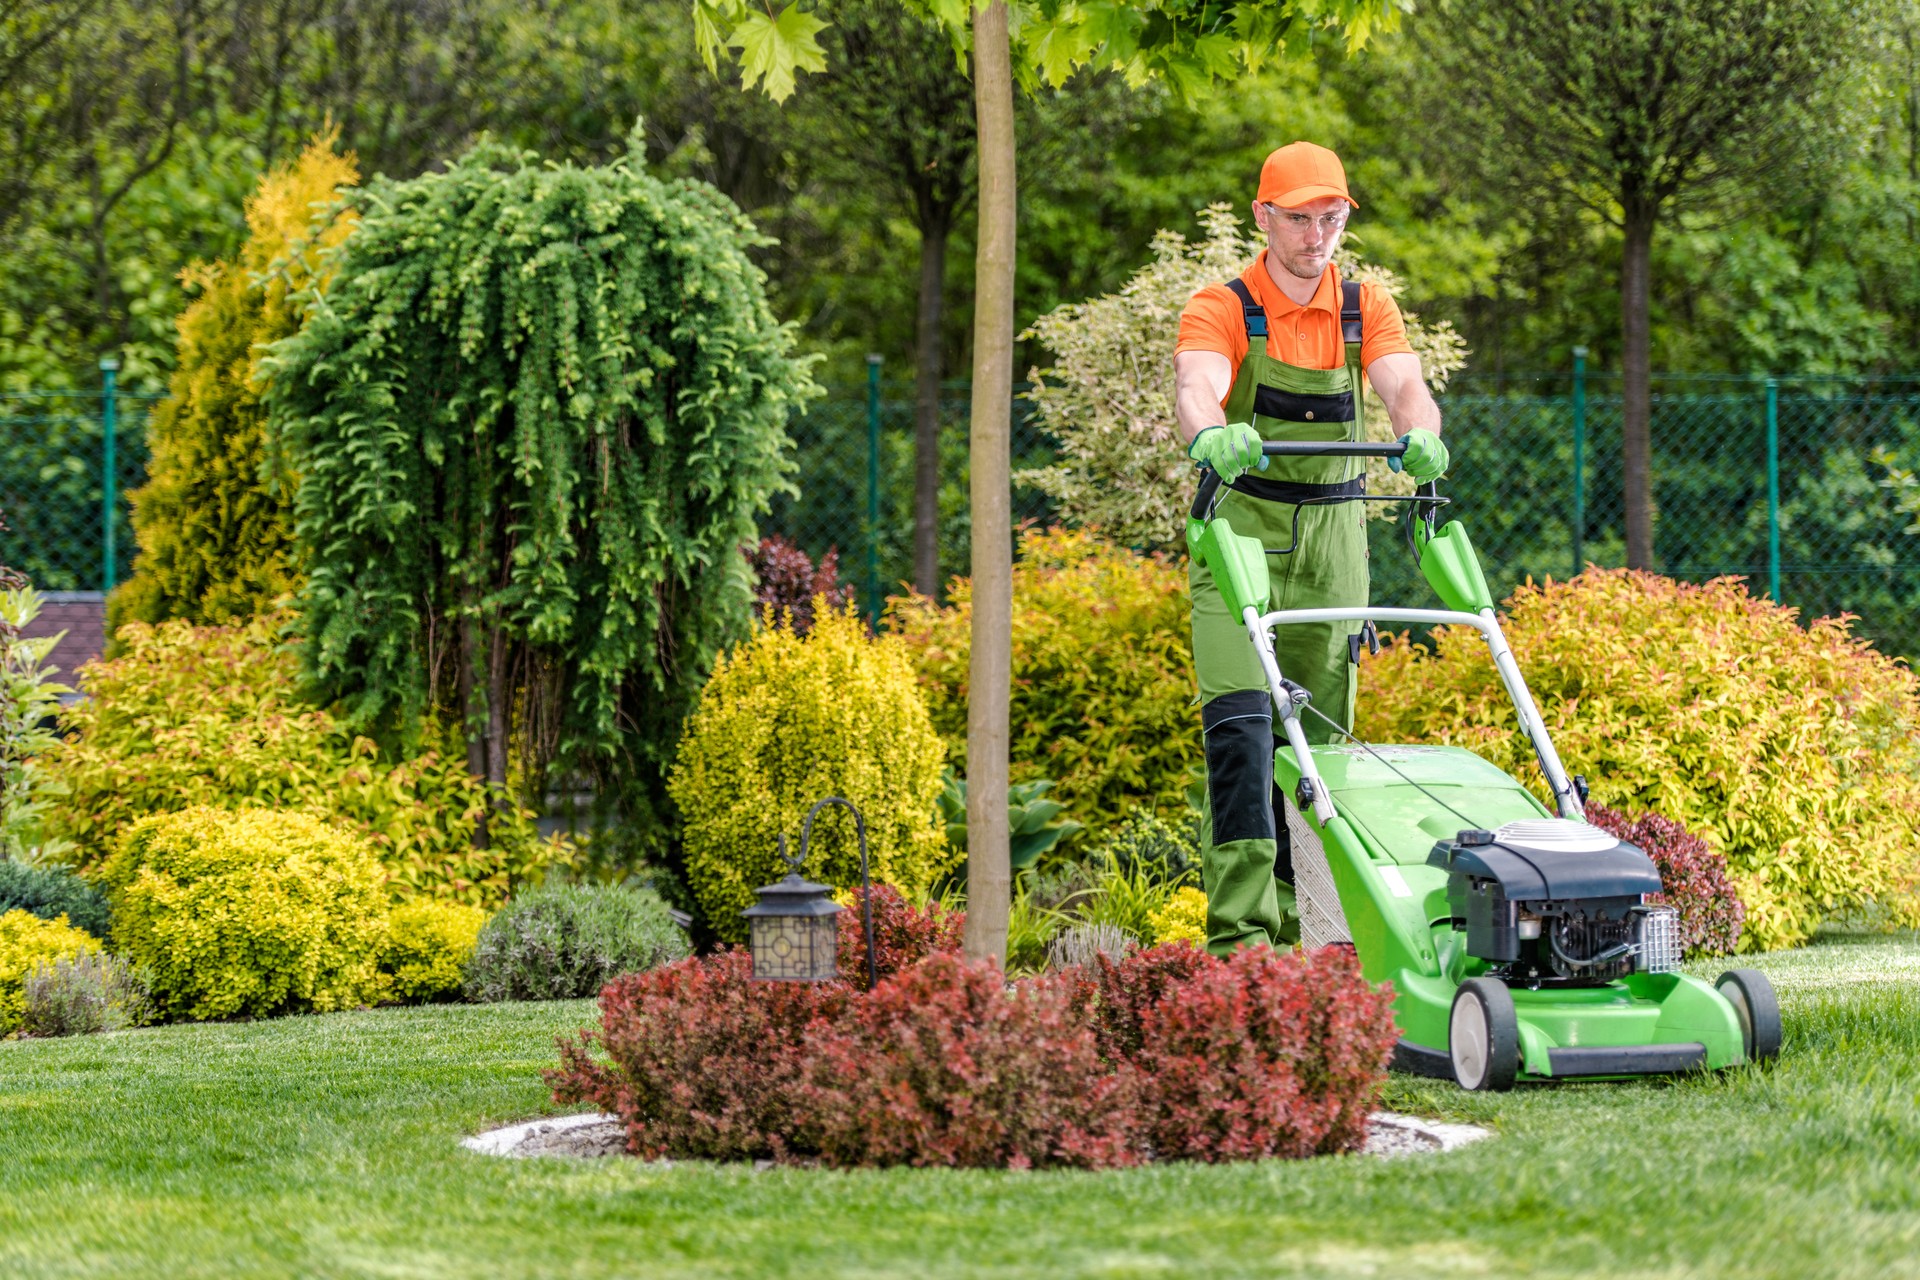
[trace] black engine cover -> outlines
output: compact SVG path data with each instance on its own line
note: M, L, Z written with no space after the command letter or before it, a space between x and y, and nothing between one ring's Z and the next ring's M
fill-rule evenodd
M1630 897L1662 891L1662 881L1651 859L1636 846L1617 841L1611 849L1595 852L1537 848L1501 841L1477 845L1463 845L1456 840L1437 843L1427 862L1455 874L1496 883L1508 902Z

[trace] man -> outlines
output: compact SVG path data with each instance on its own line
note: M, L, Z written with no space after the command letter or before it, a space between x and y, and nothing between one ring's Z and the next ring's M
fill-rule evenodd
M1372 383L1407 450L1399 464L1419 483L1435 479L1449 464L1438 413L1392 297L1380 286L1343 284L1332 261L1353 202L1337 155L1310 142L1294 142L1272 153L1264 164L1252 215L1268 246L1239 279L1199 290L1182 313L1176 350L1176 420L1190 457L1225 481L1218 510L1238 533L1259 537L1269 550L1275 609L1366 606L1369 599L1363 504L1364 464L1356 458L1266 459L1260 453L1261 440L1363 440L1363 376ZM1276 742L1267 685L1241 619L1231 615L1205 564L1190 563L1192 644L1201 705L1209 786L1202 873L1208 900L1208 947L1216 954L1279 940L1282 921L1274 881L1292 881L1282 798L1273 793L1272 758ZM1302 722L1310 741L1326 742L1351 727L1358 625L1279 627L1275 639L1280 671L1312 694Z

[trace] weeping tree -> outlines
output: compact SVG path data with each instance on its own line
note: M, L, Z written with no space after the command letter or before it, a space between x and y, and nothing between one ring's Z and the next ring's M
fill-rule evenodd
M294 518L308 573L300 598L303 666L320 693L372 733L404 737L426 723L461 727L475 776L534 789L554 763L591 769L620 792L631 827L645 833L664 822L661 775L680 726L718 650L750 627L752 586L742 548L790 466L786 422L815 390L789 328L775 322L746 249L762 241L735 206L705 183L660 181L645 171L639 150L602 168L543 165L535 155L484 141L444 171L403 182L376 179L350 197L360 220L300 333L275 345L269 358L271 431L300 480Z
M1016 242L1015 86L1060 85L1087 68L1121 73L1132 85L1159 78L1184 97L1200 96L1219 79L1230 81L1277 57L1308 55L1316 39L1338 34L1349 51L1361 47L1373 31L1396 27L1404 0L1141 0L1096 4L1063 4L1048 0L899 0L905 9L942 25L958 56L968 58L973 85L978 205L974 291L972 393L969 440L972 557L968 754L968 955L1004 958L1010 903L1007 802L1010 733L1012 536L1010 451ZM744 83L780 101L794 93L798 73L827 70L826 53L817 39L838 7L812 0L754 4L746 0L691 0L696 41L711 71L725 50L738 50ZM1223 175L1223 180L1247 184L1252 175Z

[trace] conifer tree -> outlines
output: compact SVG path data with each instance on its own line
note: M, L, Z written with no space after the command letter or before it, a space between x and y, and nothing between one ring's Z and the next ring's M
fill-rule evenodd
M321 283L326 251L344 239L354 219L337 208L336 191L357 181L354 159L335 153L333 136L317 137L294 163L266 174L246 208L249 236L236 259L196 265L183 274L183 283L200 293L178 318L178 361L167 398L155 409L149 429L150 460L147 484L130 494L133 525L140 549L133 576L112 594L111 624L181 618L200 624L227 624L264 611L299 583L291 526L292 476L267 461L258 364L264 345L294 333L300 324L299 290Z
M553 760L593 770L621 793L627 818L644 833L663 817L661 778L684 719L719 650L751 629L753 589L743 547L757 542L756 520L791 468L787 420L815 390L790 328L775 322L747 247L763 242L736 206L707 184L653 178L637 151L604 167L543 164L536 155L484 141L444 170L406 181L373 180L351 197L360 219L299 333L277 344L266 363L273 434L299 478L294 520L308 575L299 595L303 663L319 694L377 736L403 735L431 722L464 727L469 769L492 783L517 780L537 788Z

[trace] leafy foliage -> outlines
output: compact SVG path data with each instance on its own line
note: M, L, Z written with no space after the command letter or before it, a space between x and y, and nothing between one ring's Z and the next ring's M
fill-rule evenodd
M58 670L44 664L60 636L28 638L21 633L38 615L43 604L40 595L10 570L0 568L0 859L17 858L40 844L46 807L45 768L39 757L59 740L44 723L58 711L60 695L71 690L52 679Z
M200 294L178 317L178 354L168 397L153 412L146 437L151 451L146 485L129 495L140 549L133 576L110 597L111 623L182 618L199 623L230 623L266 611L296 587L299 575L291 527L292 476L268 466L264 411L256 380L262 346L295 333L302 315L300 292L323 290L331 253L353 228L352 215L336 214L335 190L351 185L358 177L352 158L337 155L329 135L313 141L295 163L267 174L246 207L249 236L237 259L189 268L182 281Z
M1063 817L1064 805L1045 797L1054 784L1048 779L1034 779L1008 787L1009 865L1016 870L1030 868L1058 844L1084 830L1084 824ZM964 852L967 846L967 783L949 767L944 773L939 801L940 816L950 847Z
M1332 949L1304 957L1251 949L1226 962L1178 944L1132 953L1009 984L996 965L937 950L863 993L845 983L755 983L748 955L738 950L617 979L602 992L600 1026L560 1042L560 1065L544 1073L558 1103L593 1103L625 1121L629 1150L645 1157L768 1158L849 1166L1120 1167L1153 1158L1237 1159L1348 1150L1360 1141L1394 1038L1390 991L1367 985L1350 956Z
M169 1017L196 1020L350 1008L378 998L382 984L376 967L388 908L379 865L366 839L302 813L249 810L233 812L203 806L143 818L129 829L118 851L99 875L115 900L116 941L126 958L150 970L154 997Z
M801 1101L803 1142L827 1163L836 1166L1109 1167L1131 1165L1140 1159L1133 1131L1131 1074L1105 1071L1092 1030L1077 1017L1069 988L1058 982L1029 981L1010 988L996 963L937 954L857 999L837 1023L816 1022L807 1032Z
M1302 54L1316 31L1343 31L1348 49L1362 47L1373 33L1397 29L1401 9L1383 0L1343 0L1339 3L1292 3L1269 0L1236 0L1227 4L1173 3L1055 6L1031 0L1008 0L1014 62L1025 82L1062 86L1080 67L1093 66L1120 72L1131 84L1162 77L1183 95L1196 95L1216 77L1231 80L1257 69L1280 49ZM739 0L694 0L695 41L711 72L722 49L737 49L745 87L760 87L777 102L793 93L798 71L824 71L825 55L816 37L827 24L793 0L774 11ZM960 0L908 0L908 7L945 25L958 51L966 49L973 6Z
M468 997L476 1001L572 999L593 995L616 976L661 966L688 954L687 940L655 893L615 885L544 885L517 895L482 927L466 968L465 986Z
M300 333L277 344L265 362L272 427L300 479L294 523L310 562L299 605L305 669L327 701L341 700L349 725L403 734L432 711L461 726L488 782L506 784L510 741L522 747L526 785L542 783L548 761L577 761L633 788L621 796L630 824L661 824L657 780L712 657L751 625L752 582L739 548L755 539L754 519L784 482L787 419L814 390L788 330L773 320L747 249L762 242L732 203L704 184L655 179L631 156L597 168L542 164L534 155L483 142L443 170L405 182L374 179L352 197L361 219Z
M1620 810L1652 810L1697 833L1723 857L1745 913L1741 947L1759 951L1803 942L1827 916L1875 903L1897 919L1920 919L1920 685L1912 671L1852 636L1845 619L1818 619L1803 628L1790 610L1751 595L1737 578L1691 586L1635 571L1590 570L1569 582L1522 586L1507 602L1504 628L1564 761L1589 778L1596 797ZM1432 650L1401 638L1363 665L1357 733L1372 741L1449 742L1469 747L1518 777L1534 778L1537 769L1478 634L1441 629Z
M63 916L46 921L28 911L15 909L0 914L0 1037L19 1029L25 1006L24 983L38 965L97 951L100 945L91 935L70 926Z
M1205 964L1149 1007L1141 1020L1141 1047L1137 1060L1145 1082L1145 1125L1160 1158L1217 1161L1303 1156L1355 1150L1360 1145L1397 1036L1389 991L1368 985L1351 953L1339 948L1283 953L1249 947L1223 962Z
M913 966L932 954L957 954L962 948L965 911L943 909L937 902L915 907L890 884L874 884L871 903L876 977L880 980ZM863 986L867 978L865 932L861 903L863 891L857 888L841 896L844 909L837 921L837 967L841 980Z
M1658 868L1665 891L1648 899L1673 906L1679 913L1684 950L1689 959L1736 953L1746 911L1727 876L1726 859L1679 823L1650 812L1631 817L1594 802L1586 807L1589 822L1646 852Z
M775 1157L787 1153L795 1124L794 1093L802 1069L801 1036L814 1020L838 1016L850 994L845 985L753 981L749 954L733 950L707 959L692 959L615 979L600 993L600 1027L560 1041L560 1066L542 1073L559 1103L589 1102L625 1121L630 1153L646 1158L742 1159ZM594 1058L594 1049L605 1049L607 1063Z
M81 682L87 696L63 714L68 737L45 755L46 767L62 788L48 816L49 833L71 844L71 859L85 872L102 865L127 827L143 816L201 805L298 809L347 824L369 839L385 867L388 891L398 899L427 896L491 905L573 855L565 842L541 840L531 812L507 803L503 790L477 783L458 759L432 751L390 764L371 740L354 734L332 713L308 703L298 692L293 656L278 642L285 615L264 615L230 627L193 627L184 622L127 625L119 635L124 656L84 667ZM474 836L483 813L488 817L488 844L476 849Z
M1061 461L1048 467L1019 472L1016 479L1048 493L1071 523L1092 526L1122 545L1161 546L1176 543L1191 496L1193 468L1181 446L1173 412L1173 375L1168 353L1174 349L1180 313L1198 288L1237 278L1265 245L1246 233L1226 204L1214 204L1202 213L1203 239L1192 244L1177 232L1163 231L1153 240L1154 261L1135 272L1117 293L1058 308L1037 320L1029 333L1054 353L1054 365L1031 374L1033 400L1044 426L1061 442ZM1424 326L1415 314L1403 311L1409 342L1421 361L1423 374L1437 391L1465 363L1465 346L1448 322ZM1395 272L1364 263L1343 248L1338 265L1343 279L1382 285L1398 299L1406 288ZM1372 458L1367 479L1370 493L1410 494L1412 481ZM1392 439L1386 410L1369 386L1366 421L1370 439ZM1368 508L1375 516L1395 513L1387 503Z
M1204 890L1188 884L1176 890L1159 909L1150 915L1151 940L1156 944L1185 943L1203 947L1207 937L1207 900Z
M0 860L0 913L22 909L43 919L65 918L74 926L103 941L110 940L110 914L107 901L98 890L67 869L56 866L31 865L12 859Z
M1185 573L1177 564L1157 556L1138 556L1081 530L1025 530L1013 577L1011 748L1014 780L1057 779L1054 799L1078 815L1118 814L1142 803L1161 810L1183 811L1186 766L1202 754L1198 717L1193 713ZM968 580L955 579L944 607L918 594L888 601L888 623L912 653L935 725L956 768L965 764L972 596Z
M404 1002L430 1001L460 994L467 965L475 950L477 939L490 914L485 909L462 903L424 899L397 906L387 916L387 928L381 944L379 965L387 998Z
M148 1024L154 1012L146 974L139 968L105 953L85 951L39 963L24 979L22 1030L34 1036L61 1036L116 1031Z
M768 627L718 661L684 736L667 785L683 818L687 882L711 926L724 940L743 940L747 928L739 913L754 903L754 890L785 875L777 835L797 839L807 810L822 797L838 795L853 801L864 817L869 840L871 877L918 897L958 858L943 838L935 816L943 749L916 684L906 648L893 637L871 637L851 608L818 612L812 633L802 638L785 624ZM833 886L850 889L860 883L859 853L852 821L842 808L832 805L815 820L805 873Z
M1092 860L1096 863L1107 860L1122 874L1144 873L1169 884L1179 884L1198 874L1200 855L1198 826L1190 813L1177 822L1165 820L1150 811L1133 811L1104 833Z
M853 602L853 586L840 582L837 548L829 550L816 566L804 551L778 535L762 539L748 556L756 583L755 600L765 618L789 617L793 631L804 636L812 628L816 599L830 609L843 609Z

